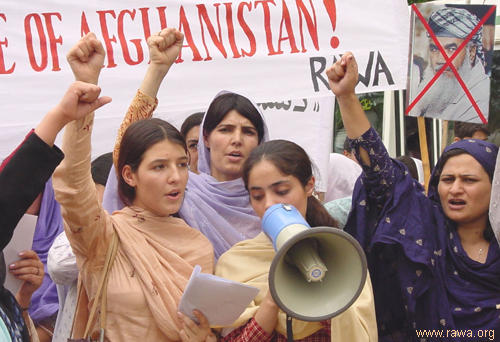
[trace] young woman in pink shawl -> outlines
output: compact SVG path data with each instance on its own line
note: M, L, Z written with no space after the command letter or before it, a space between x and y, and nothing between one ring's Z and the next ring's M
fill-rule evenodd
M200 130L198 145L198 174L190 172L184 201L179 212L180 217L207 237L213 245L216 258L237 242L257 236L261 229L259 219L250 205L247 192L241 179L242 166L252 149L268 139L267 129L262 114L256 105L242 95L222 90L215 97L206 111ZM115 148L115 167L120 138L126 128L132 123L138 120L151 117L157 104L156 97L161 84L182 48L183 34L176 29L168 28L148 38L148 43L151 62L139 89L129 108L121 127ZM117 194L117 181L113 169L107 183L103 202L106 209L111 212L122 207Z
M126 207L110 215L102 208L91 175L90 162L91 136L94 113L66 126L62 148L66 157L55 172L53 181L56 197L61 205L66 233L76 256L82 282L90 303L94 300L109 244L115 233L119 239L118 251L109 273L105 333L105 341L209 341L213 339L207 321L201 313L194 313L200 321L199 325L178 313L178 305L184 289L195 265L199 264L204 272L212 273L214 257L211 244L200 232L190 227L182 220L173 216L179 210L184 194L188 176L188 161L186 145L180 133L171 125L160 119L143 120L130 126L122 137L118 159L119 187L120 196ZM69 52L68 61L77 80L96 84L106 54L101 44L91 32L81 39ZM91 336L99 337L99 319L92 325Z

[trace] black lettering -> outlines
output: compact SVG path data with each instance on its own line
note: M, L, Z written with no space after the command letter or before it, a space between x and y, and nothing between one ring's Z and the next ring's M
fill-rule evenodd
M364 84L367 88L369 86L371 77L371 71L373 64L373 58L374 53L375 52L371 51L369 57L369 58L365 71L365 76L359 74L358 82L360 82Z
M302 99L302 100L304 104L305 105L301 106L295 105L293 109L293 111L300 112L304 112L307 107L307 99L303 98L305 99Z
M328 82L325 78L324 76L324 72L326 68L326 58L324 57L311 57L310 59L310 63L311 77L314 89L315 92L319 92L319 84L318 79L328 88L326 89L330 89ZM316 70L316 66L319 62L319 69ZM335 63L336 59L334 59Z
M379 51L378 51L376 64L375 69L375 73L374 77L373 86L378 86L379 82L379 74L384 73L386 77L387 81L389 85L393 85L394 81L390 71L385 62Z

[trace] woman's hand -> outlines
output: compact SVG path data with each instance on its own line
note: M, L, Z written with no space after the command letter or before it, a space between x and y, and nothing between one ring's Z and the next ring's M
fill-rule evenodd
M355 59L351 52L347 52L340 59L327 69L326 73L328 77L330 87L335 95L338 102L345 129L348 137L354 139L359 137L368 130L371 126L355 93L355 88L358 82L358 67ZM361 148L360 152L363 165L370 165L370 161L365 150Z
M156 98L161 84L168 71L177 58L182 48L184 35L178 30L173 28L166 28L156 34L149 37L147 41L149 49L151 63L148 68L139 89L142 92L153 98Z
M147 41L149 49L151 63L151 67L155 67L162 70L166 73L170 67L176 60L182 48L184 35L179 30L172 28L166 28L156 34L149 37Z
M358 67L355 59L351 52L348 52L342 56L342 57L326 70L327 78L328 76L329 85L332 91L338 98L348 95L354 95L354 90L358 82Z
M95 84L99 83L98 82L99 75L103 66L105 55L105 51L100 41L96 38L95 34L90 32L80 39L77 44L72 47L67 55L67 60L72 70L75 77L75 80Z
M19 255L21 259L9 266L9 271L18 279L24 281L16 295L16 298L19 304L23 308L27 308L30 304L32 294L41 286L44 276L44 266L35 252L31 250L21 252Z
M255 320L260 326L263 330L269 334L272 334L275 329L278 319L279 308L273 299L270 291L268 290L259 307L255 315Z
M111 102L111 97L99 97L101 91L100 87L93 84L75 81L77 82L72 83L58 105L53 109L62 119L64 123L79 119L94 111L105 104Z
M200 323L198 325L188 317L179 312L178 315L182 325L182 328L179 334L182 342L192 342L196 341L203 342L207 342L216 341L215 335L211 331L207 318L198 310L194 310L193 313L196 317Z
M101 89L97 85L76 81L68 89L58 105L49 111L35 129L35 133L44 141L49 145L52 146L59 131L68 123L81 118L112 101L110 97L99 97Z

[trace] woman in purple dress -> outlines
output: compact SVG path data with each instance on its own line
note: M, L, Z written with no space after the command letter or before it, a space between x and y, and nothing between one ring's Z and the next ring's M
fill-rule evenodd
M345 229L359 240L366 252L373 284L379 333L383 341L410 341L423 339L429 341L494 340L495 329L500 328L500 250L492 232L488 216L492 180L498 148L494 144L474 139L463 140L447 147L433 171L427 197L422 186L412 179L403 164L390 158L380 138L370 125L354 92L358 77L357 64L352 54L348 53L327 70L330 86L337 98L346 130L363 170L354 190L351 212Z

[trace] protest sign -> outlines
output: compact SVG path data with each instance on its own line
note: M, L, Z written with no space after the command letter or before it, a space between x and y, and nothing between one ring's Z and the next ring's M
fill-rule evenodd
M95 121L92 153L93 157L112 150L120 122L141 81L148 64L147 38L167 26L179 28L185 35L184 46L176 64L171 68L159 93L159 105L155 115L170 121L179 127L184 117L195 111L204 110L214 95L223 89L244 93L258 103L306 99L331 96L325 72L326 68L347 51L354 51L360 67L360 79L357 92L379 91L405 88L406 81L409 16L406 0L366 0L362 1L338 0L264 0L221 2L213 1L109 0L105 2L92 0L82 2L53 0L30 2L4 0L0 12L0 100L2 107L0 126L0 155L6 156L23 137L60 98L73 78L64 56L83 34L92 30L102 42L107 54L99 82L104 94L113 97L113 102L97 112ZM280 120L270 125L270 132L276 124L292 140L303 132L287 125L292 120ZM330 153L331 141L322 141L323 152ZM302 120L320 120L318 115L304 116Z
M412 6L412 27L409 75L408 100L407 113L414 116L421 116L468 122L487 123L488 117L490 90L489 72L491 67L493 46L489 46L487 42L494 40L494 22L496 6L486 5L452 5L419 4Z

